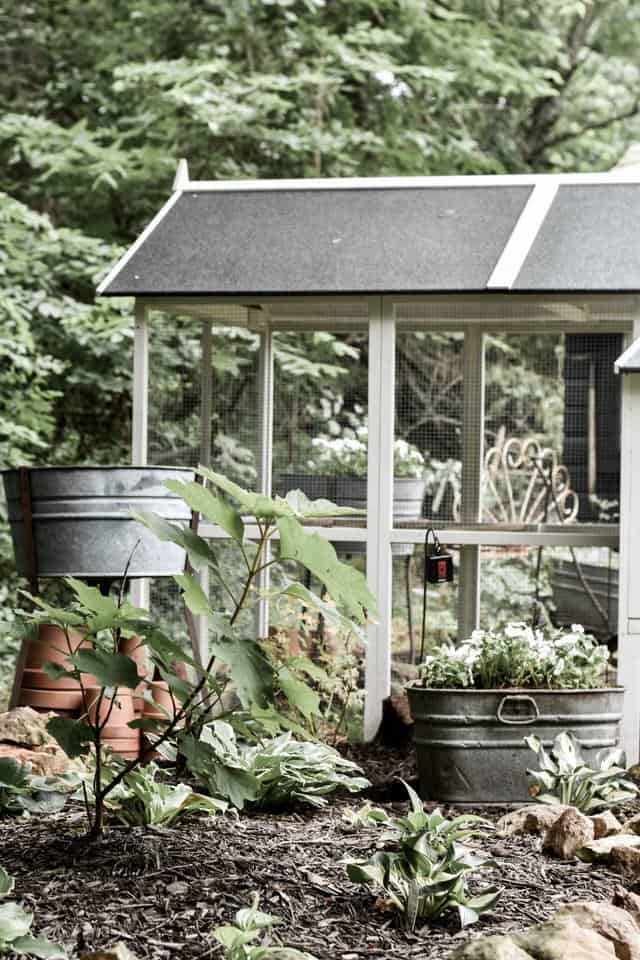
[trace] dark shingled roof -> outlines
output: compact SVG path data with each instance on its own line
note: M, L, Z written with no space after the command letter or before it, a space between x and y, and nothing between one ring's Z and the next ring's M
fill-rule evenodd
M288 188L218 189L187 185L139 244L100 288L102 294L150 296L423 293L483 292L533 189L533 183L490 182L456 184L453 177L451 185ZM638 239L640 184L612 182L561 185L511 289L517 292L640 292L640 245Z

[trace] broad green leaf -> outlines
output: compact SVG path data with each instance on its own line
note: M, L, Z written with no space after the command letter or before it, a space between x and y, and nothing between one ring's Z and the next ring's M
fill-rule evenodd
M9 757L2 757L0 760L0 787L9 787L22 789L28 786L29 766L20 763L13 758Z
M63 717L52 717L47 724L47 730L56 740L70 759L88 754L90 744L94 742L94 736L91 727L79 720Z
M9 895L13 892L15 885L15 879L2 867L0 867L0 898L3 898Z
M106 616L112 616L117 614L118 607L114 599L109 596L104 596L98 588L90 586L75 578L71 577L65 577L65 582L70 586L82 605L86 609L95 614Z
M183 499L193 511L198 513L211 522L218 525L233 539L238 542L242 542L244 535L244 525L240 513L230 504L214 494L202 485L194 481L188 481L170 480L165 483L166 487Z
M209 616L212 612L208 599L196 577L191 574L182 574L173 576L173 578L183 592L184 601L188 608L196 615Z
M62 944L52 942L40 937L23 936L18 938L11 945L13 951L22 955L32 956L46 960L63 960L68 956Z
M7 943L12 944L15 940L28 934L33 921L33 915L16 902L7 902L0 904L0 943Z
M290 581L285 580L285 588L277 592L274 596L287 596L298 600L307 607L315 610L322 615L326 623L331 627L347 631L351 630L360 637L363 635L361 628L339 610L334 603L323 599L300 582Z
M253 516L257 519L270 521L280 517L293 516L293 510L281 497L272 498L246 490L224 476L204 467L199 467L196 472L208 479L218 488L222 490L238 504L242 513Z
M289 703L296 709L300 711L306 719L321 715L320 706L320 697L311 687L291 672L288 667L284 666L278 670L278 682Z
M366 510L336 505L335 503L325 499L310 500L303 491L298 489L289 491L284 498L287 504L298 519L306 519L358 515L366 515Z
M162 541L175 543L187 551L192 566L197 569L207 565L217 566L217 559L215 553L207 542L188 527L182 526L168 521L154 513L146 512L132 512L132 516L139 522L147 527Z
M252 703L264 706L270 699L273 692L273 669L268 659L257 642L251 639L241 638L230 639L219 637L212 640L210 644L211 652L224 663L228 665L233 683L244 706L248 706Z
M313 573L325 586L330 595L338 605L343 607L348 615L363 623L376 616L376 601L369 589L365 577L350 565L342 562L338 558L334 548L326 539L315 533L308 533L295 519L286 517L278 519L277 524L280 535L280 558L295 560Z
M56 680L65 677L73 678L75 675L73 670L67 670L61 663L46 661L42 663L42 668L47 676Z
M95 676L100 686L109 687L123 686L129 689L135 689L144 678L139 676L137 672L137 665L133 659L123 654L106 652L95 648L93 649L81 649L68 659L83 673L90 674Z

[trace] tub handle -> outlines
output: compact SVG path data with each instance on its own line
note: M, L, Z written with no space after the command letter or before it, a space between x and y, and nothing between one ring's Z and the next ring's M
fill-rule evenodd
M526 695L507 695L502 698L497 710L496 717L501 723L509 725L526 725L536 722L540 716L538 707L533 697ZM503 710L508 702L525 702L530 704L533 709L533 714L522 718L508 718L503 715Z

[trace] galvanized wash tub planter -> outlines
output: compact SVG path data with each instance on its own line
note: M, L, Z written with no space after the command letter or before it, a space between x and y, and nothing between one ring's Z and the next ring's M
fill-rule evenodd
M185 552L174 544L160 542L151 532L132 518L131 511L155 512L168 520L190 522L190 511L184 502L163 485L169 479L193 480L193 471L174 467L45 467L9 470L2 473L8 506L8 513L18 572L29 578L72 575L88 579L121 578L133 550L129 576L166 576L183 572Z
M515 803L529 800L526 769L536 766L536 757L523 742L524 735L535 733L548 747L559 732L570 731L578 738L587 758L603 748L612 748L618 744L624 690L620 687L578 690L490 689L434 689L411 685L407 688L413 720L421 794L426 799L454 803Z

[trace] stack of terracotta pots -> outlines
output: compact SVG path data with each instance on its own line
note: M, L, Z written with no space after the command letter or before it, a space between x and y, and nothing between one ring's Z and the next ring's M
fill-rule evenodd
M144 716L167 723L167 714L161 708L173 715L174 705L167 682L159 680L143 680L134 691L119 688L113 699L100 695L100 688L95 677L83 675L89 720L105 723L102 733L102 741L113 753L126 759L138 758L142 747L145 751L145 757L150 758L153 752L149 743L141 741L141 732L129 726L130 721ZM65 677L55 680L50 679L42 668L45 661L59 663L70 669L68 657L80 647L91 645L78 633L69 631L71 651L63 630L53 625L40 625L37 637L29 644L18 704L43 712L53 711L63 716L82 717L84 713L82 694L79 683L73 679ZM121 639L119 651L136 661L139 676L146 677L148 672L147 652L139 637ZM151 701L145 695L146 691L151 694Z
M52 710L63 716L76 716L82 705L82 697L79 683L71 678L50 679L43 669L43 662L59 663L69 670L71 666L68 660L69 655L88 643L77 632L69 631L69 643L63 630L55 625L41 624L38 629L38 634L28 645L24 670L22 676L22 683L18 698L18 706L29 706L40 712L48 712Z

